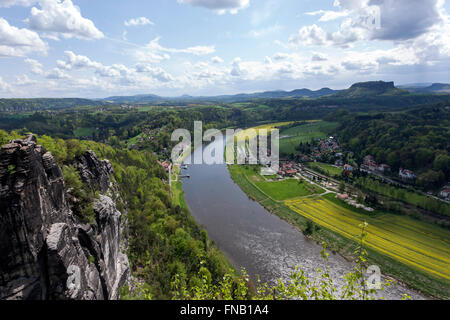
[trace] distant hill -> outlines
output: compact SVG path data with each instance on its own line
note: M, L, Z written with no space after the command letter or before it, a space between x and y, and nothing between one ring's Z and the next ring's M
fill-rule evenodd
M365 96L384 96L403 95L408 94L408 90L399 89L394 86L394 82L374 81L365 82L357 83L353 84L349 89L343 90L333 95L333 97L348 98L357 98Z
M159 96L151 94L147 94L147 95L124 96L114 96L103 99L103 101L114 103L153 103L159 101L165 100L165 99Z
M7 112L21 112L41 110L60 109L83 106L95 106L104 104L104 102L91 100L87 99L73 98L36 98L32 99L0 99L0 111Z
M166 101L185 102L205 101L216 102L224 102L228 103L252 100L253 99L270 99L293 98L316 98L336 93L337 91L326 87L316 91L304 88L305 89L298 89L291 91L284 91L280 90L276 91L269 91L247 94L226 95L212 96L196 96L185 95L178 97L163 97L151 94L146 95L124 96L114 96L103 99L103 101L114 103L134 103L139 104L150 103L154 103Z
M410 86L404 86L403 88L411 92L418 93L450 93L450 84L442 83L434 83L432 84L424 87Z

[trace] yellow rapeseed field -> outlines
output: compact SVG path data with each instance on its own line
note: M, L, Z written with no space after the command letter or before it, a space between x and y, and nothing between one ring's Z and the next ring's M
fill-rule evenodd
M292 122L283 122L267 124L262 125L254 127L244 130L238 134L236 136L237 141L239 141L248 137L249 140L253 139L259 132L259 130L263 130L266 129L268 134L269 133L274 129L277 127L291 124L294 122L290 121Z
M435 226L416 221L406 217L390 214L386 214L376 217L364 216L322 198L303 198L305 199L288 200L284 203L296 212L325 227L352 239L356 238L361 232L359 225L365 221L369 224L367 231L366 245L407 265L446 280L450 280L450 232Z

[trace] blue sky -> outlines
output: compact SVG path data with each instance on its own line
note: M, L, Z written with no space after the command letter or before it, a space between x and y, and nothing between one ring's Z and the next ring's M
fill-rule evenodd
M313 89L325 87L344 88L357 81L378 80L394 81L398 84L421 82L450 82L450 34L449 3L442 0L182 0L0 0L0 97L100 97L149 93L171 96L184 94L199 95L210 95L283 89L288 90L306 87Z

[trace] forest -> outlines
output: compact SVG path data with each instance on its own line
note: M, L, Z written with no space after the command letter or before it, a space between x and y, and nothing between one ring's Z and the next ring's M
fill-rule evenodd
M386 163L392 167L392 171L396 172L401 168L406 168L417 172L417 185L425 189L432 189L440 186L450 179L450 147L448 140L450 133L450 108L449 103L443 103L421 106L404 112L392 113L379 113L371 115L357 115L348 113L340 118L340 125L336 130L340 141L346 149L352 151L357 162L362 163L362 159L367 155L372 155L378 163Z

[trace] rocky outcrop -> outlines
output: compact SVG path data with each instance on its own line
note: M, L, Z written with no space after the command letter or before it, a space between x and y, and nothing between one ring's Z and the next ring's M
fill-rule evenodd
M111 197L116 190L110 181L113 166L107 161L100 161L92 151L82 156L77 163L81 178L87 186L94 187L102 193L93 205L97 221L91 224L84 224L71 212L62 172L52 155L36 142L36 138L31 135L23 140L15 140L0 149L0 257L0 299L117 299L119 295L119 288L130 279L128 258L123 252L126 245L126 215L118 211Z

